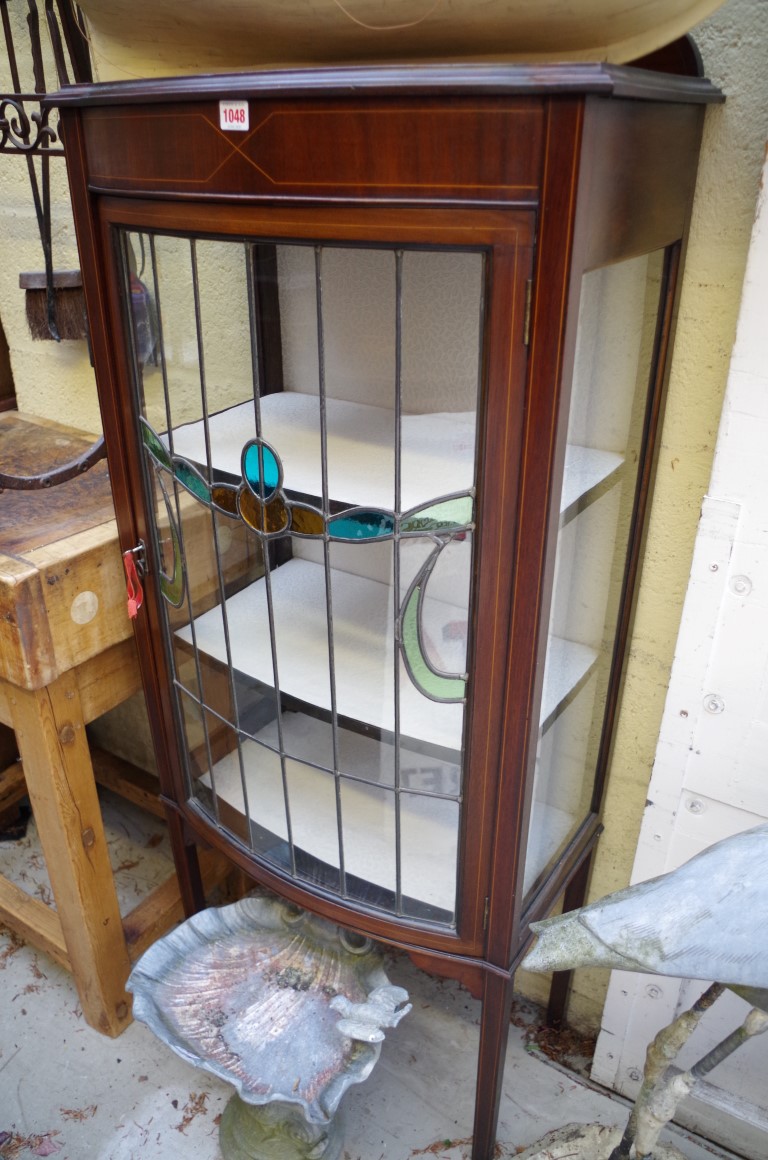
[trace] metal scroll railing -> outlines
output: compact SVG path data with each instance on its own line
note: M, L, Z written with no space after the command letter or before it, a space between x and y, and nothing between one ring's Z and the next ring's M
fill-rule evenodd
M8 0L0 0L0 19L2 23L7 67L0 70L0 75L10 81L10 91L0 91L0 154L23 158L27 167L30 189L44 259L44 277L36 281L33 292L44 296L44 324L51 339L61 341L60 321L57 315L56 277L53 261L50 159L64 155L55 112L45 105L44 99L50 89L45 64L52 61L56 86L92 81L90 57L81 13L72 0L47 0L41 5L35 0L27 0L27 35L23 44L15 33ZM65 482L80 474L106 455L104 444L101 438L87 452L66 464L35 476L13 476L0 471L0 490L36 490ZM47 29L49 50L45 50L41 28L43 21ZM23 80L31 72L33 88L24 87Z

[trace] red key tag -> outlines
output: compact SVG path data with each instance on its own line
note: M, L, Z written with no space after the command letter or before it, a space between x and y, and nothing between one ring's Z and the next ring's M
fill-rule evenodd
M129 550L123 553L123 560L126 577L128 615L131 619L135 619L143 602L143 589L139 577L133 552Z

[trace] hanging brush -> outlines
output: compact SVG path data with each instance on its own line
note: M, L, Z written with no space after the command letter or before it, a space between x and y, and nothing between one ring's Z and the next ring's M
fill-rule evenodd
M52 283L49 287L44 271L19 274L19 286L25 290L27 322L33 340L81 340L87 337L86 317L81 274L79 270L52 271Z

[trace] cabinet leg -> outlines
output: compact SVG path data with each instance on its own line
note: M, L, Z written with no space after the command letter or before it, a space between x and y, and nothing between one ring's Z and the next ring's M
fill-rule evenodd
M107 1035L117 1036L131 1020L131 1000L124 987L130 968L86 735L76 679L71 671L44 689L33 691L15 689L10 699L13 723L26 778L27 786L69 959L86 1022Z
M573 978L573 970L553 972L546 1017L547 1025L556 1030L562 1029L568 1004ZM591 850L563 892L563 913L583 906L586 897L593 854Z
M483 993L472 1152L472 1160L492 1160L494 1154L506 1051L508 1041L513 991L513 976L503 977L489 971L485 973Z
M173 808L167 805L166 811L169 835L184 911L187 918L205 908L206 898L200 865L198 848L195 843L188 841L183 820Z

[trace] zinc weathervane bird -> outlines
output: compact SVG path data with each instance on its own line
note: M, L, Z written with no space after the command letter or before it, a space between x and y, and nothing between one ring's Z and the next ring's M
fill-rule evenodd
M608 1160L652 1160L662 1126L671 1120L679 1102L691 1091L695 1083L750 1037L768 1029L768 823L716 843L673 871L607 896L577 910L530 925L538 938L521 965L526 969L539 972L567 970L587 965L685 978L717 980L690 1009L662 1030L648 1049L643 1084L623 1138ZM742 1025L685 1073L668 1067L703 1015L727 986L754 1006Z

